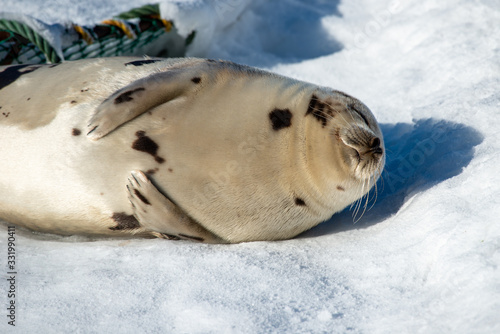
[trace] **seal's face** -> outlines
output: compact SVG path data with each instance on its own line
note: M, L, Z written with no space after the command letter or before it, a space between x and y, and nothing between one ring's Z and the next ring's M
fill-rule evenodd
M357 100L350 98L346 98L346 102L344 110L339 114L345 119L353 119L348 126L343 126L336 132L336 138L342 143L341 148L345 162L352 171L354 176L361 181L369 179L375 181L382 171L385 161L385 151L382 134L374 118L369 109Z
M330 133L333 144L342 158L340 166L355 182L368 185L367 190L373 186L383 170L385 162L385 151L383 137L377 122L369 109L357 99L339 91L327 92L318 89L312 96L309 104L307 113L312 114L321 124L323 128L327 128Z

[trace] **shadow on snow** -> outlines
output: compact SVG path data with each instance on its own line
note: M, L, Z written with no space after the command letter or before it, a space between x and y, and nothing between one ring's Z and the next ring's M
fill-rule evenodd
M362 218L356 224L353 215L353 211L348 208L316 227L304 233L301 237L308 237L322 235L352 229L364 228L382 221L397 212L409 197L417 193L422 192L447 179L459 175L462 171L471 161L474 155L474 147L483 142L483 136L476 130L471 127L458 123L430 118L418 120L413 124L404 123L390 124L381 124L387 153L386 164L382 177L378 183L378 196L375 204L373 204L374 193L372 188L368 208L373 207L365 212Z
M218 56L224 56L235 62L260 67L272 66L281 63L293 63L332 54L341 50L342 46L323 26L322 21L324 17L333 15L342 16L338 10L339 0L320 0L302 1L268 1L258 2L246 10L230 29L232 33L224 38L230 40L230 44L234 43L243 45L239 48L231 47L231 54L224 55L223 50L229 48L225 45L218 45L216 52ZM252 31L248 32L248 27L252 27ZM248 53L249 48L255 52Z

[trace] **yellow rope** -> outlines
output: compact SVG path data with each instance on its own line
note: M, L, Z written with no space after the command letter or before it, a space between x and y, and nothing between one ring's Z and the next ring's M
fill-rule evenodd
M165 19L161 19L162 22L165 27L165 29L168 33L172 28L172 22Z
M74 24L73 23L73 27L75 31L79 34L86 43L90 45L91 44L95 41L94 40L90 34L82 27L78 25Z
M106 20L101 22L103 23L103 24L115 26L123 31L126 36L131 39L137 38L135 34L125 22L121 20Z
M121 20L117 20L110 19L102 21L102 24L111 25L116 27L123 31L126 36L131 39L135 39L136 35L135 34L130 27L125 21ZM73 25L74 30L82 37L82 39L89 45L93 43L94 41L93 37L81 26L74 24ZM172 29L173 25L171 21L162 18L158 15L151 15L152 18L160 20L164 26L166 31L168 32Z

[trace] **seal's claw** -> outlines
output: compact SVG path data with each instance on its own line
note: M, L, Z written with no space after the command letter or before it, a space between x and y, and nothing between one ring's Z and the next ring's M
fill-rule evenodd
M87 131L88 129L87 136L88 138L94 141L98 140L103 137L111 131L106 130L106 122L102 121L103 120L96 119L96 114L87 127Z
M141 183L146 183L150 182L146 175L141 171L139 170L133 170L131 173L131 175L136 181L139 185L140 187Z

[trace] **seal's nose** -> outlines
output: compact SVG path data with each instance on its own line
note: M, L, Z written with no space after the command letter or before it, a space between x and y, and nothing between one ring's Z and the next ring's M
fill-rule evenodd
M371 147L370 151L375 154L383 154L383 150L380 146L381 142L379 138L378 137L374 137L371 141L370 146Z

